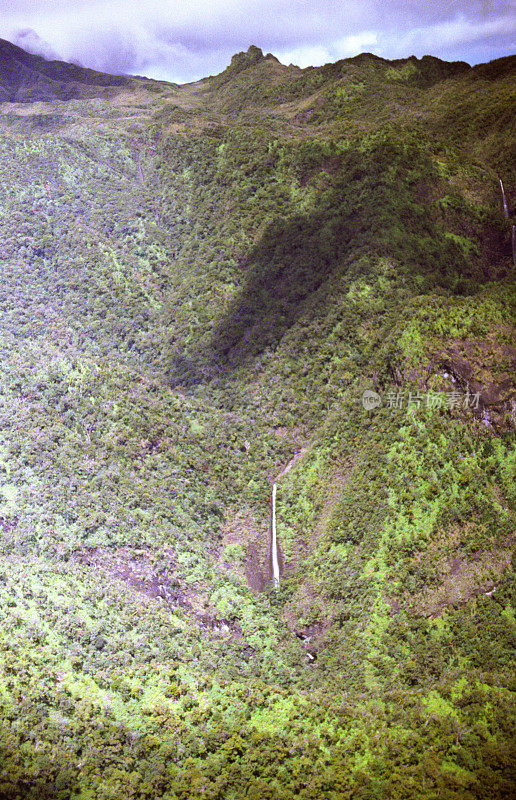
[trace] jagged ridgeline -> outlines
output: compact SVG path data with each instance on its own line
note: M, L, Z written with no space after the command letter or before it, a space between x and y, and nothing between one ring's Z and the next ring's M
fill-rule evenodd
M490 800L513 797L514 641L515 380L513 223L516 200L512 119L516 58L472 67L428 57L389 61L367 54L317 68L286 66L255 47L236 55L224 73L182 86L140 78L112 76L31 55L0 41L0 703L0 798L208 798ZM274 483L276 560L271 552L271 491Z

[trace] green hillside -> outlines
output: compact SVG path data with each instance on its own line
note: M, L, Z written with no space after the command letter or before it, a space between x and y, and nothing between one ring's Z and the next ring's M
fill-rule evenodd
M255 47L236 55L224 73L182 86L139 78L119 78L31 56L6 42L0 46L0 800L141 798L233 800L495 800L514 797L515 477L514 211L516 204L513 115L516 57L472 67L431 58L386 61L370 54L316 68L285 66ZM281 577L279 592L271 581L270 489L276 478Z

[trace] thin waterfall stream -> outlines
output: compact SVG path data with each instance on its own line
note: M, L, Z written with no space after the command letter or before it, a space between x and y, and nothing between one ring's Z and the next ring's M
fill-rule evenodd
M277 543L276 522L276 505L277 483L274 481L272 492L272 503L271 536L271 547L272 569L274 587L278 592L280 585L280 577L278 553Z
M501 178L499 178L500 185L501 191L504 214L507 221L509 217L508 207L503 182Z
M272 573L274 588L278 591L280 587L280 570L276 520L276 510L277 482L289 472L300 457L302 457L308 450L308 448L304 448L294 456L287 465L276 477L273 482L271 500L271 526L270 530L271 536L271 553Z
M509 218L509 210L507 201L503 182L501 178L499 178L500 187L501 191L503 208L505 218L508 222ZM511 227L511 242L513 262L516 267L516 226L513 224Z

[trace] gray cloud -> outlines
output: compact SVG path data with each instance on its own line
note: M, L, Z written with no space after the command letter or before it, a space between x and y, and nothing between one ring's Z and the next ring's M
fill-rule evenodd
M18 31L12 41L15 44L30 53L35 55L39 55L49 60L59 60L61 57L52 47L49 43L45 41L31 28L26 28Z
M222 70L229 62L231 55L253 43L273 53L286 63L292 62L304 66L323 63L369 50L388 58L429 53L448 59L462 59L474 63L510 53L514 48L515 22L515 0L442 0L291 0L147 0L142 3L117 0L0 0L0 35L34 52L51 57L58 53L64 58L107 72L141 74L178 81L192 80Z

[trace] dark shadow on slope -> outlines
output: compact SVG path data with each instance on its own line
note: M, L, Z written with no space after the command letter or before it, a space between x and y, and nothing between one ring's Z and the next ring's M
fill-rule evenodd
M210 336L176 358L173 370L176 376L175 383L193 384L238 367L277 345L286 332L303 316L312 319L325 316L328 304L339 302L339 296L333 296L331 288L339 283L341 287L367 274L380 256L394 259L401 272L399 279L421 294L438 287L460 294L470 293L493 276L486 274L480 254L474 257L464 252L459 237L448 235L448 223L432 200L419 194L420 182L434 183L438 181L432 166L416 145L411 146L405 133L402 143L388 136L374 143L369 152L349 150L342 157L329 186L321 194L318 208L310 215L275 220L267 229L259 242L243 261L245 274L241 290L214 325ZM474 236L485 236L485 230L476 229Z
M174 357L170 377L174 384L192 385L235 368L277 344L288 329L293 326L306 309L308 299L335 273L358 224L351 215L345 220L329 220L323 213L311 218L299 216L293 219L276 221L268 227L256 248L243 260L242 267L245 271L242 288L202 341Z
M365 245L373 223L372 218L361 219L361 215L355 211L345 218L329 218L323 213L310 218L298 217L283 224L279 221L270 226L249 259L248 274L244 287L214 330L212 347L216 361L235 366L277 344L283 335L304 313L307 302L328 279L338 270L352 242L354 251Z

